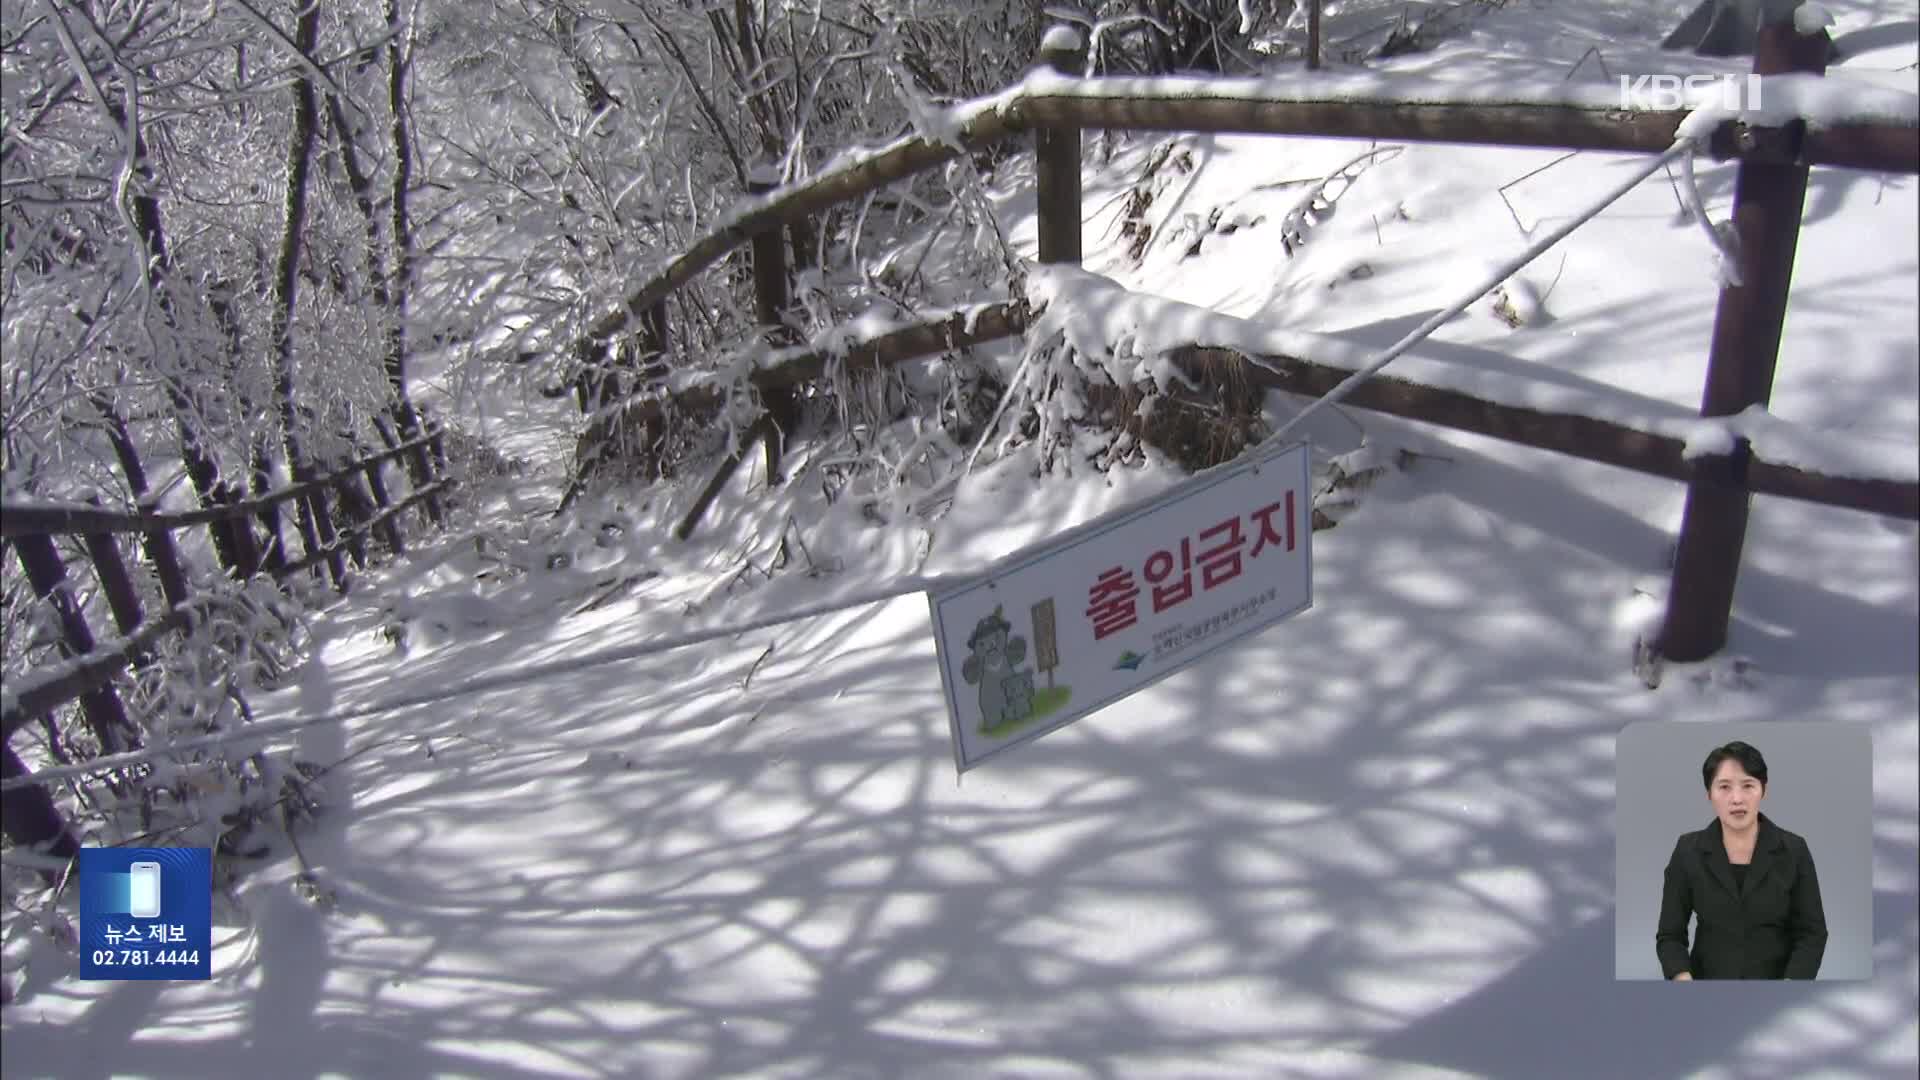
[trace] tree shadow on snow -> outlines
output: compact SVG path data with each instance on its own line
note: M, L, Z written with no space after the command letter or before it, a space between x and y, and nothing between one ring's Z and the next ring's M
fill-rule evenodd
M1738 1062L1740 1076L1803 1076L1814 1070L1857 1070L1861 1076L1887 1068L1874 1055L1875 1044L1898 1037L1907 1020L1897 1010L1878 1017L1849 1007L1843 999L1860 983L1685 983L1614 981L1613 921L1610 916L1589 920L1529 955L1506 974L1455 1003L1375 1042L1371 1048L1386 1057L1494 1077L1553 1076L1559 1077L1678 1076ZM1809 1060L1784 1047L1773 1053L1738 1053L1737 1046L1756 1035L1781 1032L1781 1013L1795 1007L1824 1011L1846 1034L1826 1033L1825 1041L1839 1045ZM1914 894L1878 891L1873 898L1878 941L1896 942L1913 927ZM1890 987L1902 974L1883 970L1876 976Z

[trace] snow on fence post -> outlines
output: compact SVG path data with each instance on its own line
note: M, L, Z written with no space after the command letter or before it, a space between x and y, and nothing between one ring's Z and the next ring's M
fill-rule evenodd
M1797 151L1780 163L1743 159L1736 174L1733 217L1742 284L1723 286L1719 296L1700 415L1704 418L1734 416L1750 406L1769 404L1810 169ZM1751 499L1748 477L1750 444L1739 438L1730 455L1696 458L1677 543L1667 612L1653 652L1680 663L1704 660L1726 644ZM1831 43L1823 27L1801 33L1791 17L1761 27L1752 70L1761 75L1801 72L1824 75ZM1783 133L1796 147L1805 136L1806 122L1796 119Z
M1036 131L1035 138L1039 262L1043 263L1081 265L1082 259L1081 133L1077 126L1042 126ZM1076 76L1083 70L1086 46L1080 32L1066 25L1056 25L1045 32L1040 48L1040 61L1058 74Z
M754 233L751 242L751 261L755 292L756 318L769 345L778 348L796 343L796 336L786 324L785 315L790 305L790 282L786 254L786 229L777 222ZM764 444L768 488L779 484L781 458L787 436L797 421L797 396L791 388L763 391L762 402L773 421ZM747 189L749 194L763 194L780 186L778 174L771 166L761 165L750 174Z

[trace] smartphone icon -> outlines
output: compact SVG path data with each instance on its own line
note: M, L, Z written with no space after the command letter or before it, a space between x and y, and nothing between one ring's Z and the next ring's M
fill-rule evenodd
M129 873L130 881L129 897L130 907L129 914L136 918L153 918L159 916L161 911L161 864L153 861L138 861L131 864Z

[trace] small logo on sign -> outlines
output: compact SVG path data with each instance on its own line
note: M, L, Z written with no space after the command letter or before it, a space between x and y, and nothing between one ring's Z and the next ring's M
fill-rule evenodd
M1147 658L1146 656L1129 649L1122 654L1114 666L1114 670L1136 671Z

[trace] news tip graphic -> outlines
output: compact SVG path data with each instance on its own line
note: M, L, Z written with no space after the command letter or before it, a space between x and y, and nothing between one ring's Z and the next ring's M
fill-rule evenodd
M81 978L85 980L209 980L211 961L211 848L106 848L92 847L79 851Z

